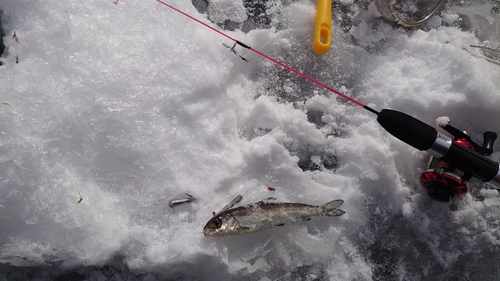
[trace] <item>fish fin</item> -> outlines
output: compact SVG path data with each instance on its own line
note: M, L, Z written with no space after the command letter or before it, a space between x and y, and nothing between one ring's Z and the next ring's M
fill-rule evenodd
M346 213L344 212L346 211L344 211L340 209L335 209L331 210L328 210L326 214L329 216L340 216Z
M278 199L275 197L270 197L263 199L260 201L254 204L262 204L271 203L269 202L273 201Z
M261 202L264 203L276 200L278 199L275 197L269 197L264 199L263 199L260 201L259 200L259 204Z
M237 229L238 233L245 233L250 231L250 228L248 227L238 227Z
M339 216L344 214L346 212L344 211L336 208L342 205L344 201L340 199L337 200L334 200L324 204L320 206L322 210L323 215L330 216Z
M322 205L323 208L328 209L332 209L340 207L342 205L344 201L340 199L339 199L328 202Z

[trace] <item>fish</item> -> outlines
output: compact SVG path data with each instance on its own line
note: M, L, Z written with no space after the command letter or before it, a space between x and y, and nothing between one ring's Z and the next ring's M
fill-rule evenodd
M339 199L320 205L311 205L299 203L273 203L261 201L256 203L229 209L214 215L203 228L203 232L206 237L213 237L249 233L271 228L277 226L282 226L286 224L302 221L309 221L314 216L341 216L346 212L337 208L342 205L344 201Z

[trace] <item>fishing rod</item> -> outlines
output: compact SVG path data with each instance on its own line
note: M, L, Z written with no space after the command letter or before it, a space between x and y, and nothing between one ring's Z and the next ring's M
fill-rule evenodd
M488 184L494 188L500 189L500 177L499 164L486 157L490 151L496 138L496 134L492 132L486 132L483 145L484 150L477 152L479 146L468 146L458 141L458 137L454 134L455 140L439 132L433 127L405 113L389 109L383 109L379 112L355 99L271 57L243 43L221 31L184 12L161 0L156 0L161 4L210 29L234 42L231 51L242 58L234 49L237 45L249 50L270 61L343 98L368 111L377 115L377 121L384 129L395 137L413 147L429 153L433 157L441 160L447 164L451 172L464 173L467 177L474 177ZM430 196L434 199L441 201L447 201L454 196L454 192L449 190L450 187L457 190L444 176L438 175L439 181L431 181L426 183L426 187ZM437 173L444 174L444 170L440 168Z
M233 52L236 45L238 45L251 51L263 57L304 78L322 87L351 102L375 114L379 114L377 111L362 103L350 97L307 75L261 52L237 40L217 29L184 12L160 0L156 1L181 14L212 30L229 39L235 43L235 44L231 49Z

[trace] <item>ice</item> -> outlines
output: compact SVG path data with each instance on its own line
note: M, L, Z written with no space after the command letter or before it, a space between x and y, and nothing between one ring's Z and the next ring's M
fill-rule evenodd
M243 5L243 1L241 0L233 1L235 0L210 0L208 7L208 13L210 14L210 18L215 22L219 23L223 23L224 21L229 20L235 22L242 22L246 20L247 16L245 8Z
M353 4L353 0L340 0L339 3L343 5L351 5Z
M436 119L436 124L440 127L444 127L449 124L450 124L450 118L446 116L441 116Z
M469 182L470 193L447 204L430 200L418 179L429 156L392 137L379 126L373 114L342 99L242 47L235 48L249 63L228 51L234 42L155 1L54 1L0 0L6 52L0 59L0 157L0 280L235 280L498 280L500 229L500 193L474 178ZM313 53L311 45L316 1L199 1L169 0L165 2L244 43L378 110L389 108L405 112L433 126L437 118L444 115L479 144L485 131L499 131L500 67L477 46L499 47L499 16L489 1L451 1L432 23L420 29L405 28L381 18L371 1L344 1L334 7L332 49L322 57ZM239 194L243 196L242 204L253 203L272 196L281 202L297 202L317 205L343 198L345 214L338 217L316 217L308 221L245 235L206 239L201 230L214 211L218 211ZM184 197L187 192L198 200L171 209L168 201ZM491 159L498 162L500 153L496 147ZM15 30L19 43L12 37Z
M455 23L459 18L459 15L455 13L447 13L443 15L443 19L447 24L451 25Z

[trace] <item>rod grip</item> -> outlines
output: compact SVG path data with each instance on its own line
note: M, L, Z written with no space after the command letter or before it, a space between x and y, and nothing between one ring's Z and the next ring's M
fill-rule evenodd
M499 164L484 156L476 152L457 144L452 143L448 151L445 155L441 157L441 161L442 160L456 168L462 171L466 171L475 177L485 182L491 181L497 174L499 170Z
M429 150L436 140L438 132L435 128L409 115L395 110L383 109L378 114L377 120L380 125L391 134L402 141L420 150Z

